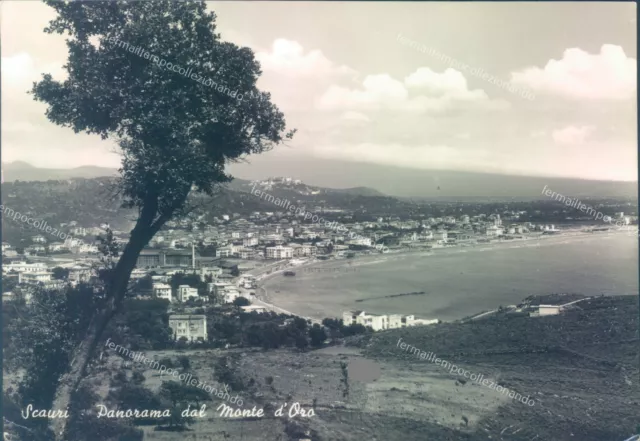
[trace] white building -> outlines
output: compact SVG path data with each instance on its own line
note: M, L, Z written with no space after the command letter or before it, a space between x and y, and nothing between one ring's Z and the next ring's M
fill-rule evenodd
M178 299L182 302L186 302L188 299L193 298L197 299L199 297L197 288L191 288L190 286L186 285L180 285L178 288Z
M371 238L364 237L360 237L347 241L346 243L350 245L368 246L368 247L372 246L372 242Z
M240 308L245 312L250 313L250 312L263 313L267 312L267 311L266 307L257 305L247 305L249 306L244 306Z
M562 305L538 305L538 311L530 313L530 316L535 317L543 316L558 315L562 312Z
M248 248L250 249L241 249L239 253L240 258L245 260L252 259L255 257L255 251L256 250Z
M80 227L75 228L71 229L70 233L74 235L83 236L87 235L88 233L86 228Z
M82 243L79 247L78 253L98 253L99 251L97 246L92 244Z
M315 256L317 253L317 248L315 245L309 244L302 244L302 255L305 256Z
M541 316L550 315L556 315L560 314L561 309L561 305L539 305L539 313Z
M487 228L486 229L486 235L490 237L495 237L503 235L503 229L499 227L494 225Z
M224 303L233 303L233 301L239 297L240 297L240 292L234 287L229 287L224 291L223 296Z
M219 297L223 296L225 291L227 288L232 286L228 284L223 282L214 282L212 283L208 283L208 286L209 292L213 293L214 295Z
M448 232L444 230L440 230L442 231L436 231L432 233L432 236L434 240L441 241L446 241L448 238Z
M172 303L172 297L171 286L167 284L161 283L153 283L153 293L156 298L165 299Z
M217 279L223 272L222 268L218 267L201 267L200 270L200 275L203 280L206 276L210 276L214 279Z
M90 280L91 274L91 270L80 266L75 266L71 268L70 267L68 277L68 281L75 285L75 284L87 282Z
M399 314L383 315L379 315L367 314L363 311L349 311L343 313L343 322L345 326L353 324L360 324L367 327L371 327L375 331L390 329L395 329L404 327L413 326L436 324L440 322L438 319L426 320L428 319L416 319L414 315L403 316Z
M64 243L69 248L80 247L85 242L81 239L77 238L67 237L67 238Z
M49 250L51 251L55 251L68 250L68 248L66 244L62 242L55 242L50 244L49 245Z
M37 235L32 237L32 241L35 243L46 244L47 242L46 238L44 236L40 235Z
M25 248L25 253L32 254L36 254L40 252L44 252L46 250L44 246L40 245L32 245Z
M220 248L216 250L216 257L231 257L233 254L233 249L229 247L223 247L225 248Z
M41 272L47 270L47 265L41 262L33 263L27 263L23 261L18 262L13 262L2 266L4 272L9 272L13 270L17 272Z
M51 281L52 277L52 273L47 271L42 271L38 272L20 272L19 277L18 284L36 284L42 282L42 283Z
M169 315L169 326L172 330L175 341L183 337L190 341L199 341L197 340L207 341L207 330L206 315Z
M267 247L266 250L268 259L288 259L293 258L293 249L290 247L284 247L279 245L274 247Z
M388 322L388 317L379 315L368 315L363 311L353 311L349 312L343 312L343 322L345 326L353 324L360 324L366 327L371 327L375 331L386 329L389 327Z
M243 246L246 247L257 246L259 242L259 239L256 237L247 237L243 239Z

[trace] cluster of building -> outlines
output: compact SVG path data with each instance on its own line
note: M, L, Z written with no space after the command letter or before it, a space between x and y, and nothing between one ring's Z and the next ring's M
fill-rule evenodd
M508 225L499 214L432 217L416 220L402 220L392 216L368 222L345 222L346 231L336 231L319 224L302 223L302 219L289 213L279 211L275 212L254 212L247 216L231 213L209 219L202 214L168 222L165 229L154 236L149 247L140 253L132 278L140 278L154 271L152 295L174 302L185 302L191 299L206 298L198 295L196 287L181 286L174 292L167 284L172 274L185 271L199 274L203 278L208 275L214 280L207 285L208 294L212 294L221 302L232 302L240 295L236 277L256 266L256 261L323 258L342 258L378 252L373 246L382 242L389 250L419 247L430 248L490 240L497 237L515 237L532 231L551 232L557 231L554 225L534 225L530 223L516 223L520 213L514 212L505 214ZM9 277L17 277L19 284L42 284L49 288L63 287L67 283L75 284L90 280L92 264L98 262L98 246L91 238L104 232L108 224L90 227L79 226L76 220L59 225L72 235L64 243L49 242L46 235L32 236L30 245L19 252L8 243L2 242L2 256L12 261L3 266L3 273ZM350 214L338 209L322 207L309 207L309 211L338 216L348 221ZM257 183L267 189L276 184L300 184L291 178L276 178ZM128 240L129 232L113 230L115 242L124 245ZM67 280L56 280L52 271L57 266L69 271ZM245 288L252 288L255 283L242 280L239 284ZM210 250L202 255L195 251L196 245L200 251Z
M348 326L354 324L359 324L366 327L370 327L375 331L403 328L403 327L418 326L436 324L440 322L438 319L418 319L413 315L404 315L398 314L382 315L368 314L364 311L349 311L343 313L343 325Z
M90 265L74 262L64 267L68 271L67 282L61 280L55 279L51 266L44 262L37 262L29 263L25 261L12 261L3 265L3 278L8 278L12 277L17 278L17 284L30 285L41 284L48 288L61 288L68 283L74 286L82 282L89 282L91 275L91 270Z
M152 274L152 289L145 295L167 300L173 304L196 300L232 303L241 295L242 290L255 288L255 280L242 274L256 267L259 261L322 259L338 259L380 252L374 246L381 244L391 251L407 248L432 248L487 241L499 238L515 238L532 232L553 233L558 231L554 225L520 222L519 217L526 212L505 211L501 214L488 214L432 217L422 216L418 219L401 219L396 216L388 216L369 221L353 221L353 213L325 206L308 206L304 211L339 220L346 229L337 231L322 224L305 222L303 217L274 207L274 211L256 212L245 215L230 213L214 217L206 213L195 212L182 219L171 221L153 237L148 248L141 252L132 275L133 281ZM16 278L17 284L26 286L40 284L48 288L57 288L89 281L93 276L92 265L99 262L98 247L95 240L110 225L82 226L73 221L58 225L69 233L69 238L64 242L57 242L46 234L33 235L24 250L2 242L2 255L9 263L3 264L3 278ZM345 323L359 323L377 330L433 323L437 321L417 319L413 316L389 315L367 315L361 312L345 314ZM276 178L254 183L267 191L279 185L286 185L302 194L312 195L320 193L291 178ZM173 290L169 284L172 275L179 272L197 274L206 282L206 293L201 292L194 286L182 285ZM126 226L122 231L112 229L115 241L122 245L126 244L131 234ZM53 276L57 266L69 273L62 281ZM11 297L9 293L3 293L3 299Z

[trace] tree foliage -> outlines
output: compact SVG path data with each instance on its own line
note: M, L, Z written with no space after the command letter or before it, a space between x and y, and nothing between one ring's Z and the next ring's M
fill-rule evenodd
M52 270L52 277L57 280L65 280L68 278L69 272L69 268L55 267Z
M241 296L234 299L233 304L235 306L240 307L244 306L248 306L252 303L246 298Z
M122 307L131 274L141 250L170 218L185 213L187 198L192 189L212 195L219 183L228 182L231 178L224 170L228 162L242 159L249 154L262 153L295 133L285 133L284 116L270 100L270 95L256 89L256 83L261 71L252 51L222 40L216 32L215 13L207 11L205 2L176 2L168 0L153 2L67 2L44 0L57 14L44 32L66 34L69 54L65 67L68 78L55 80L50 74L43 74L42 80L34 83L31 92L34 99L47 105L46 116L52 123L81 132L100 135L102 139L114 138L122 156L118 191L125 207L138 209L139 216L122 254L118 253L111 238L107 237L103 250L109 263L101 275L106 289L104 306L85 315L91 324L83 340L68 359L72 360L67 369L60 365L54 375L67 371L56 390L55 407L66 408L73 399L73 394L86 374L92 355L108 323ZM207 84L161 66L150 54L238 92L244 98L236 99ZM57 440L65 439L66 419L51 421ZM56 384L56 377L45 380L50 384ZM133 53L141 47L145 56Z
M316 347L321 347L327 337L326 333L323 327L315 323L312 328L309 329L309 335L311 342L311 346Z
M270 101L270 95L255 88L261 71L252 51L221 40L216 32L215 13L208 12L204 2L66 2L45 0L59 14L45 32L72 35L67 44L69 49L68 80L57 82L48 74L31 89L35 99L48 103L47 117L56 124L71 127L74 131L98 134L103 138L115 136L123 152L122 189L131 206L145 207L156 197L155 214L169 213L183 202L192 185L209 194L213 192L215 184L230 180L224 171L225 160L236 160L246 154L263 152L283 140L284 117ZM243 98L239 100L191 78L162 67L151 59L133 53L132 48L139 48L167 61L239 92Z
M19 383L15 400L22 410L31 404L38 409L51 409L57 385L57 380L67 368L70 355L75 347L83 338L92 314L104 301L103 297L90 286L82 284L74 288L68 287L63 291L52 291L36 287L31 294L30 303L14 302L8 307L14 310L13 314L4 316L9 320L4 323L6 339L3 344L5 367L9 372L24 369L24 374ZM51 439L45 426L46 420L32 418L23 421L24 425L34 431L33 436Z

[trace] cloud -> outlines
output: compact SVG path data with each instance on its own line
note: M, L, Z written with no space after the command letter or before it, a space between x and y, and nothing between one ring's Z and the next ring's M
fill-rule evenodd
M76 134L68 128L53 124L44 116L48 105L33 100L27 93L34 81L41 81L41 73L50 73L56 81L63 81L69 76L62 66L63 62L57 63L42 62L42 58L35 58L26 52L19 52L9 56L3 56L1 62L2 83L1 87L3 107L11 110L2 114L3 161L23 160L40 167L70 167L91 164L99 164L105 166L119 166L120 156L112 151L115 147L114 141L102 141L98 135Z
M479 89L472 91L468 89L467 82L463 74L455 69L448 68L441 74L435 72L428 68L419 68L417 71L406 77L404 82L407 87L426 90L431 94L435 96L442 96L460 100L484 100L489 98L484 91Z
M344 120L355 122L369 122L370 118L365 115L361 113L352 111L349 111L342 114L341 119Z
M637 66L637 60L626 56L625 51L619 46L606 44L601 47L600 53L592 55L578 48L572 48L565 51L561 60L550 60L543 69L536 67L530 67L518 72L512 73L512 83L525 85L535 90L551 93L576 99L605 100L623 100L635 97L637 86L636 78Z
M64 70L61 65L55 64L50 64L37 66L32 57L27 52L21 52L12 56L2 57L1 70L3 78L3 82L7 81L11 84L24 84L31 85L32 81L36 81L41 80L41 72L51 73L54 79L59 81L66 79L67 74Z
M387 74L368 75L364 80L361 88L355 89L333 85L317 100L316 107L321 110L350 110L369 111L388 110L420 113L427 112L441 112L458 108L463 109L475 106L485 109L501 110L509 108L509 103L503 100L491 100L483 90L469 90L464 76L459 72L450 68L441 73L435 72L427 68L420 68L401 81L393 78Z
M371 75L366 77L362 84L363 90L354 90L344 87L333 85L321 96L318 103L318 107L323 110L357 109L362 110L379 110L385 105L394 107L407 101L408 96L408 92L400 81L394 79L384 73L383 75Z
M562 129L553 131L552 136L555 143L561 145L578 145L584 143L594 130L594 126L569 126Z
M280 74L290 76L312 76L357 75L354 70L346 66L338 66L328 59L324 55L320 50L312 50L305 54L302 46L298 42L280 38L274 41L270 52L257 52L256 59L260 62L262 69L266 72L272 71Z

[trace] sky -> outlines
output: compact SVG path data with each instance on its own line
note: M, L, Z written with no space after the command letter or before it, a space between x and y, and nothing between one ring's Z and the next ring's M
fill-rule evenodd
M299 129L294 139L265 154L250 157L248 163L231 165L231 172L242 179L282 175L284 162L288 176L305 179L298 170L342 164L387 166L394 170L448 170L530 176L566 177L605 180L637 180L637 28L635 3L557 2L509 3L395 2L209 2L209 8L217 13L217 29L224 39L253 49L263 69L258 88L271 92L273 101L284 112L288 127ZM2 162L25 161L39 167L66 168L89 165L117 168L121 162L114 143L94 135L78 134L50 123L45 116L46 105L34 101L25 91L46 72L62 80L67 51L63 36L45 34L42 30L54 16L53 10L39 1L6 1L0 2L2 74ZM350 173L347 165L339 173Z

